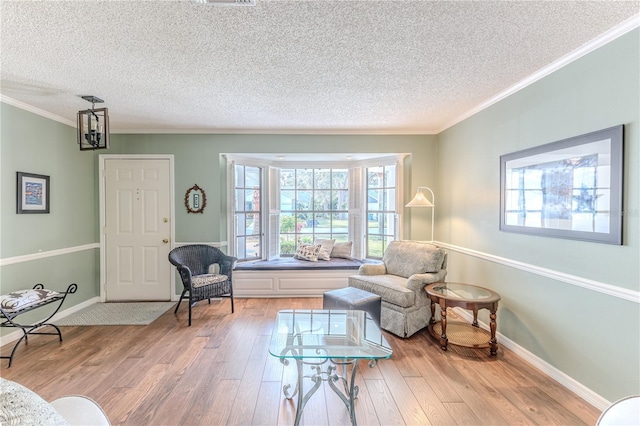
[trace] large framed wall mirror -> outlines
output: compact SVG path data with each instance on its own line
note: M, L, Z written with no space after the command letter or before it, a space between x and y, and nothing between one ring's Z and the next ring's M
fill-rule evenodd
M500 230L504 231L622 245L623 196L623 124L613 127L583 135L500 156L500 187L501 193Z

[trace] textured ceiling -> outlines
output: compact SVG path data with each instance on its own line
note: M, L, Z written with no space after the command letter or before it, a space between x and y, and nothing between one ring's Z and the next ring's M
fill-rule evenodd
M495 96L639 13L639 1L406 1L257 0L253 7L218 7L185 1L1 1L1 93L4 99L11 98L74 123L76 111L91 106L78 95L94 95L103 99L110 112L112 132L170 132L431 133L441 131Z

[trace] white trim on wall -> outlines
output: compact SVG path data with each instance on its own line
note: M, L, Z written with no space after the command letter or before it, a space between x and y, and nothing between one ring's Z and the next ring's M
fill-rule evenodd
M542 276L601 293L636 303L640 303L640 292L577 276L506 258L442 242L434 242L438 246L446 249L495 263L511 267L520 270Z
M14 264L36 260L79 252L82 251L101 248L98 242L84 245L46 251L42 251L35 253L5 258L0 260L0 266L4 266Z

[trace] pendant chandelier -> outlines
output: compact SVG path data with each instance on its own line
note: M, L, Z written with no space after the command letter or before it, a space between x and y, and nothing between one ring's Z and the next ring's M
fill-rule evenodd
M94 96L80 96L84 99L92 104L91 109L79 111L77 116L78 132L78 143L81 151L84 150L109 149L109 120L107 108L95 108L95 103L103 103L103 100Z

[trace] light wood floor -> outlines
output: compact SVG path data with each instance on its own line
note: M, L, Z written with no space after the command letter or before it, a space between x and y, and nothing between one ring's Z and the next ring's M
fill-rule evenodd
M149 326L115 326L63 327L63 343L51 336L32 336L27 346L21 344L11 369L3 359L0 375L29 387L49 401L67 394L84 394L99 402L114 425L251 425L292 425L295 414L294 404L282 397L282 386L296 367L285 367L267 353L273 321L278 310L290 308L321 308L322 298L293 298L289 299L236 299L236 313L230 314L229 300L199 303L194 309L193 326L187 327L185 303L176 317L171 309ZM365 362L359 365L357 415L359 425L478 425L519 424L564 425L595 424L599 411L501 346L496 357L488 357L488 351L454 347L443 353L425 329L407 340L385 333L394 351L391 359L381 361L372 369ZM325 383L307 404L302 421L304 425L344 425L349 423L345 406ZM8 355L12 345L1 347L1 355Z

